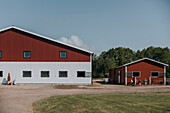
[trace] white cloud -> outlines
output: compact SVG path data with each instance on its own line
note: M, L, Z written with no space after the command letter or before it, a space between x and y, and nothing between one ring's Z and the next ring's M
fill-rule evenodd
M72 35L70 38L62 37L61 36L60 41L74 46L78 47L88 50L92 51L90 50L93 50L89 48L91 47L89 47L85 44L84 44L82 40L77 36Z
M69 38L65 37L62 37L58 40L60 41L74 46L84 49L94 52L96 54L100 54L102 49L89 46L85 44L84 43L78 36L73 35Z

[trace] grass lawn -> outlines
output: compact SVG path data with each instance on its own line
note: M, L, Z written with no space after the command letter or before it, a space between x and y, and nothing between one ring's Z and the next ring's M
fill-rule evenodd
M106 94L86 95L80 95L62 96L58 96L52 97L33 103L34 111L36 113L113 113L117 112L122 113L130 113L135 112L144 113L170 113L170 93L153 93L149 94Z

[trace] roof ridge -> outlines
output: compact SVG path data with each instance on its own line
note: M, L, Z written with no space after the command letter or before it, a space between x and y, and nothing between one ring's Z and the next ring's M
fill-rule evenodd
M118 68L130 65L141 61L146 59L157 63L161 64L165 66L169 66L169 65L155 60L145 57L146 58L139 59L135 61L128 63L124 64L124 65L113 68L112 69Z

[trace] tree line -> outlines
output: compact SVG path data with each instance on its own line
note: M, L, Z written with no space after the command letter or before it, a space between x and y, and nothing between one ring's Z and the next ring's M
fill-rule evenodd
M167 77L170 77L170 49L167 47L163 48L159 47L155 47L151 46L147 48L140 51L141 50L133 51L132 49L128 48L121 47L113 48L107 51L104 51L99 55L94 54L93 57L93 77L96 78L101 78L105 75L104 74L109 72L109 69L117 67L122 65L145 57L153 59L160 62L165 63L169 65L167 68Z

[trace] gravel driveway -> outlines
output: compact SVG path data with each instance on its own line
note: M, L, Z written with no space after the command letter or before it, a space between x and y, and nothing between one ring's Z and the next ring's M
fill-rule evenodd
M68 95L87 94L94 94L111 93L115 94L124 93L143 93L162 92L170 92L170 86L134 86L114 85L106 85L90 86L86 86L76 89L56 89L55 90L54 85L50 85L30 84L26 84L24 85L18 85L12 86L0 85L0 113L33 113L32 103L35 101L52 96L59 95Z

